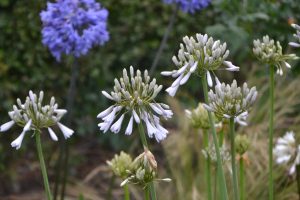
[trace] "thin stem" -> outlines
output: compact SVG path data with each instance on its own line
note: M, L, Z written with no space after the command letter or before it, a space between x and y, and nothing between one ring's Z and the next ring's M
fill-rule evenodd
M269 200L273 200L273 124L274 106L274 65L270 65L270 118L269 137Z
M221 131L219 133L219 147L222 147L223 145L224 135L224 131L225 127L222 127Z
M143 126L142 121L140 115L141 114L138 114L140 119L140 123L138 123L138 127L139 129L140 135L142 142L142 144L148 148L147 140L146 139ZM154 182L152 182L154 181L150 182L150 188L152 200L157 200L155 188Z
M51 197L51 194L48 180L47 175L46 169L43 156L41 144L40 137L40 133L39 131L35 131L37 146L39 158L41 166L43 177L45 187L47 196L47 199L49 200L53 199Z
M145 186L145 190L144 188L145 192L145 200L150 200L149 195L149 185Z
M299 200L300 198L300 164L299 164L297 165L296 166L297 178L298 188Z
M241 200L245 200L245 196L244 195L245 191L244 182L244 164L243 159L241 156L240 163L240 176L241 192Z
M212 198L211 186L210 169L210 162L208 157L206 160L205 158L205 166L206 166L205 170L207 185L207 196L208 200L211 200ZM204 144L205 149L207 149L209 145L207 131L205 130L203 130L203 134Z
M231 148L231 152L232 168L233 176L234 194L234 198L235 200L239 200L238 184L237 175L236 159L235 144L235 137L234 122L234 118L230 118L230 134Z
M73 105L74 101L74 96L76 83L76 79L78 71L78 57L75 56L74 58L72 70L72 74L70 83L68 96L67 101L67 111L65 125L69 127L70 127L72 118ZM67 140L65 141L66 145L65 154L66 154L64 162L64 169L63 184L61 196L61 200L65 199L64 198L65 191L67 179L68 170L68 166L69 148L69 140Z
M150 77L153 73L156 67L161 55L163 49L166 43L172 28L174 21L179 9L179 4L177 4L171 19L168 25L168 27L166 32L161 42L158 52L157 52L154 60L150 69L149 75Z
M112 191L114 186L116 176L115 175L114 173L113 176L111 180L110 185L107 196L106 200L110 200L111 198Z
M125 200L130 200L129 193L128 183L127 182L124 186Z
M218 180L217 182L218 178L218 169L216 168L215 167L214 180L215 178L214 183L214 200L217 200L217 184Z
M222 188L221 186L223 200L228 200L227 188L226 185L224 173L222 164L218 141L214 125L214 123L211 112L209 110L208 112L209 120L211 129L212 131L214 143L216 151L218 166L219 175ZM209 104L208 97L207 81L206 80L205 72L202 72L202 78L203 88L205 99L206 104Z

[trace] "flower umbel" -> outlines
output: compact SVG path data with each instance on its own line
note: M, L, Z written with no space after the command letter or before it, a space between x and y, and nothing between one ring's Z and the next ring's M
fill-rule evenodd
M235 147L236 147L235 149L236 153L241 154L239 155L243 155L248 149L250 145L250 143L247 138L246 135L237 135L235 139Z
M12 147L20 148L24 136L26 131L32 130L36 130L40 132L42 128L47 128L52 139L56 141L58 140L58 138L50 127L57 124L63 133L66 139L70 137L74 132L74 131L65 126L59 122L60 120L67 111L63 109L58 109L58 103L55 104L55 99L56 98L52 97L49 105L42 106L41 102L42 103L44 95L43 91L40 92L39 97L31 91L29 91L29 97L27 97L25 102L26 103L22 104L20 99L17 99L17 103L19 108L15 105L13 107L13 111L8 112L8 116L13 120L4 124L0 127L0 132L7 131L12 125L16 124L24 128L21 134L16 140L11 143Z
M291 25L295 30L296 28L297 34L293 34L293 37L298 40L299 43L300 43L300 26L296 24L293 24ZM294 42L290 42L289 45L295 47L300 47L300 44L299 44Z
M172 60L178 68L178 70L160 72L163 76L171 76L174 78L178 77L173 83L171 87L166 90L170 96L174 96L179 86L185 84L189 78L191 74L199 74L206 71L207 81L209 86L212 87L213 83L209 70L213 73L214 70L225 70L218 68L223 64L227 67L226 70L231 71L239 71L239 67L234 66L231 62L225 61L229 54L229 50L226 50L226 43L220 44L220 40L214 41L212 37L208 38L207 34L203 35L199 34L196 34L197 39L198 43L193 37L188 38L186 35L183 39L185 46L185 48L183 44L180 44L180 49L178 54L179 62L176 57L177 56L173 56ZM216 76L216 83L220 82Z
M189 12L193 14L195 13L195 10L201 10L199 9L208 7L209 3L212 0L161 0L164 2L170 4L174 2L175 4L179 4L180 9L182 9L182 11L186 13Z
M203 104L208 111L214 112L217 117L234 118L247 116L251 110L253 105L257 98L257 94L256 87L252 87L250 91L246 84L248 83L244 83L243 88L237 87L237 82L234 80L230 87L228 83L225 87L225 83L220 84L215 86L215 94L211 89L208 95L210 105Z
M122 123L125 114L131 111L131 117L127 128L125 134L129 135L132 133L133 125L133 119L137 123L141 123L141 119L146 123L147 129L148 134L151 139L154 135L157 141L163 140L168 135L168 131L162 127L159 123L160 118L152 113L153 109L158 115L162 115L166 119L171 118L173 114L168 105L161 103L156 103L154 99L161 90L163 85L157 86L155 77L151 83L149 78L147 69L144 73L144 81L142 80L141 73L138 69L136 73L136 76L134 76L134 70L132 66L130 68L130 74L131 78L128 77L126 69L123 70L123 78L120 78L120 83L117 79L113 80L115 81L114 91L111 92L111 95L104 91L102 91L103 95L109 99L115 101L115 104L99 114L97 117L102 119L105 121L97 125L105 132L110 128L111 132L118 133L120 130ZM114 124L112 124L117 115L122 115Z
M202 152L205 157L205 159L209 159L211 164L215 166L216 167L218 167L217 158L215 149L214 145L211 145L204 150L202 150ZM231 157L225 146L223 145L224 146L220 147L220 153L222 160L222 164L225 165L229 163L231 159Z
M94 0L56 0L56 3L47 2L47 11L42 11L40 14L43 25L42 33L43 37L42 43L46 46L48 46L51 53L56 59L58 61L60 61L60 57L62 53L69 54L73 54L78 58L81 54L86 55L93 45L104 45L105 42L109 40L109 34L106 29L108 12L105 8L101 8L100 4L95 2Z
M294 137L295 135L296 134L292 131L288 132L286 132L286 133L283 137L279 137L279 138L276 145L274 149L273 148L274 155L276 158L277 165L278 164L280 164L290 162L288 161L293 160L293 163L288 174L291 175L295 172L296 165L300 164L300 146L299 144L297 148L296 142Z
M122 150L120 154L121 155L117 155L117 153L114 158L110 161L106 161L106 162L108 166L113 172L115 175L124 179L125 179L128 174L127 174L126 170L130 170L130 171L134 169L135 165L135 164L132 160L131 156L130 155L125 153Z
M286 66L286 67L291 68L291 67L285 60L291 59L295 60L296 59L300 59L294 54L290 54L282 55L282 48L279 41L277 41L277 47L276 49L275 43L273 39L270 40L268 35L267 35L263 37L263 43L261 43L259 39L253 41L254 45L253 51L256 57L262 62L269 65L273 65L277 67L277 74L283 75L282 67L281 66L280 62L284 62Z

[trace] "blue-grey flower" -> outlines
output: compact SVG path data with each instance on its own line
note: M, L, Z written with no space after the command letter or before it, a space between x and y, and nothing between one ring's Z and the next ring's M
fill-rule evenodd
M164 2L169 4L173 3L178 4L181 10L186 13L189 12L193 14L195 13L195 10L201 10L199 9L208 7L209 4L211 0L161 0Z
M93 0L56 0L56 3L47 2L47 10L40 13L41 18L43 25L42 33L43 37L42 43L46 46L48 46L52 55L59 61L62 53L69 54L73 54L79 58L81 54L85 56L91 48L96 45L104 45L105 42L109 40L109 32L106 30L108 11Z

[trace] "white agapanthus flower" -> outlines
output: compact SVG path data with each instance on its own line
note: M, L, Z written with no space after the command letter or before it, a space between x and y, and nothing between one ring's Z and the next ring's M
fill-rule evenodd
M154 135L158 142L166 138L168 131L159 124L159 117L153 114L153 111L159 115L161 115L166 119L171 118L173 114L168 105L161 103L156 103L154 99L161 90L163 85L157 86L155 77L151 83L149 78L147 69L144 73L144 82L141 76L141 72L137 69L136 76L134 76L134 70L132 66L130 68L130 78L128 77L126 69L123 70L123 78L120 78L120 82L116 79L113 81L115 82L114 91L111 92L111 95L104 91L102 91L102 94L109 99L115 101L115 105L111 106L99 114L98 114L97 118L101 118L104 122L97 124L104 133L110 128L111 132L117 133L120 131L121 127L125 114L131 111L131 117L129 123L125 132L126 135L131 135L133 128L133 120L137 123L141 123L141 119L146 123L148 135L151 139ZM114 123L113 123L118 114L121 117Z
M283 137L279 137L279 138L275 147L273 150L274 155L276 158L277 165L278 164L280 164L289 162L290 160L294 160L294 161L290 169L289 174L291 175L295 172L296 166L296 165L300 164L300 146L299 144L297 148L296 142L294 136L296 134L293 131L287 132L286 133Z
M213 83L210 72L211 70L212 74L214 70L218 70L222 63L228 68L224 68L228 71L239 71L239 67L235 66L229 61L225 61L229 54L229 50L226 50L227 43L220 44L220 40L214 41L212 37L208 38L207 34L203 35L196 33L197 41L192 37L184 36L183 40L186 46L184 46L181 42L180 49L178 54L179 62L176 57L177 56L173 56L172 60L178 68L178 70L160 72L163 76L171 76L174 78L178 77L173 83L166 91L173 97L176 93L179 86L185 84L189 78L191 74L199 74L203 72L206 72L208 86L213 87Z
M296 24L293 24L291 25L295 30L296 28L297 34L293 34L293 37L298 40L299 43L291 42L290 41L289 45L295 47L300 47L300 43L299 45L300 41L300 26Z
M25 102L26 103L22 104L20 99L17 99L17 103L19 108L15 105L13 107L13 111L8 112L8 116L13 120L4 124L0 127L0 132L6 131L12 127L15 123L20 126L24 127L22 132L20 136L15 140L11 143L12 147L16 147L17 150L21 147L22 141L26 132L30 130L35 130L41 132L41 128L47 128L52 139L57 141L58 139L54 132L50 127L57 124L63 133L66 139L70 137L74 132L74 131L65 126L59 122L62 117L67 111L63 109L58 109L58 104L55 104L55 99L56 98L52 97L49 105L42 106L41 104L43 100L44 93L41 90L38 100L36 94L29 90L29 97L27 97Z

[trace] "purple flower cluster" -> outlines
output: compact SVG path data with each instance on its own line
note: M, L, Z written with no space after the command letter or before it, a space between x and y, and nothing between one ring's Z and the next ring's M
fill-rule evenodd
M41 18L43 25L42 33L43 37L42 43L46 46L48 46L51 53L56 59L56 60L60 62L61 53L69 54L73 54L78 58L81 54L86 55L89 50L95 45L104 45L105 42L109 40L109 33L106 29L107 24L108 12L105 8L101 8L99 3L96 3L95 0L56 0L56 3L47 2L47 10L40 13Z
M174 3L179 4L180 9L182 9L185 13L189 12L193 14L195 13L195 9L198 10L202 9L200 8L204 8L208 7L209 3L212 0L161 0L165 3L166 3L170 4L174 2Z

